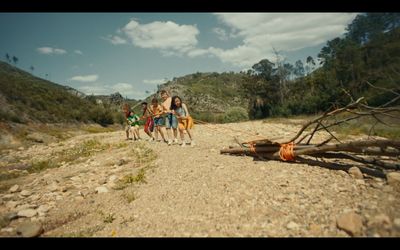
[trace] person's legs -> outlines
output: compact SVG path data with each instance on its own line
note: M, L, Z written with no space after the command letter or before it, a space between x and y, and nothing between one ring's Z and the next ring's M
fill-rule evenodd
M173 115L172 114L168 114L165 118L165 122L166 132L168 140L168 145L171 145L172 143L172 136L171 131L172 123L172 119Z
M129 139L130 127L129 125L126 125L125 129L127 140Z

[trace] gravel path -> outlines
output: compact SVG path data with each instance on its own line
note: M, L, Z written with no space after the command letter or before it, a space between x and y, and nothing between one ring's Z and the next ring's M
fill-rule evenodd
M273 161L259 161L247 156L220 155L219 150L235 143L233 137L237 136L244 140L257 139L249 137L249 133L279 141L290 137L301 127L290 121L286 123L251 122L217 125L196 125L194 131L197 145L193 147L168 146L164 143L123 141L124 131L78 136L61 143L48 146L40 145L21 152L10 152L8 157L24 157L47 158L73 147L86 140L95 138L102 143L111 146L73 163L66 162L60 168L48 169L39 173L28 175L20 180L17 191L6 190L1 195L2 208L0 212L4 215L28 209L36 211L36 215L20 216L1 229L2 235L15 235L21 223L28 220L40 222L44 230L43 236L129 236L215 237L248 236L254 237L326 236L400 236L400 192L381 179L366 176L362 179L356 179L345 172L302 164ZM146 182L134 181L122 188L118 185L129 176L138 176L141 172ZM145 157L152 151L158 156L153 162ZM31 192L22 194L24 190Z

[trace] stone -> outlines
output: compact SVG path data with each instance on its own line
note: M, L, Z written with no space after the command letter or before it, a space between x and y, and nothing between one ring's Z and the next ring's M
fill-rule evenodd
M7 194L5 195L1 198L5 201L13 200L14 198L14 194Z
M364 178L362 173L358 167L351 167L348 171L349 174L356 179L362 179Z
M400 218L395 218L393 222L393 225L395 229L400 231Z
M115 175L111 175L109 178L109 181L112 182L118 179L119 178Z
M7 216L1 216L0 219L0 228L3 228L8 226L11 221Z
M388 184L394 188L399 189L400 189L400 173L396 172L391 172L386 175Z
M348 173L342 170L338 170L337 173L339 175L343 177L347 177L350 175Z
M31 195L32 193L33 192L26 190L22 190L24 191L21 191L20 195L25 196L26 197Z
M9 201L6 203L6 207L12 209L16 207L19 203L20 202L14 201Z
M24 209L26 210L22 210L17 213L19 217L27 217L29 218L35 216L37 213L38 212L34 209Z
M50 208L46 205L40 205L38 209L37 208L38 213L44 212L44 213L49 211Z
M12 186L9 190L11 193L13 193L19 191L20 189L19 185L16 185Z
M97 193L106 193L110 191L106 188L108 187L100 186L102 187L98 187L95 189Z
M321 236L322 234L322 229L320 225L312 224L309 227L309 234L313 235L314 236ZM347 173L346 174L347 176Z
M100 185L102 185L106 183L107 183L107 179L105 178L101 178L97 183Z
M296 223L292 221L290 222L285 226L290 230L294 230L299 228L299 225Z
M20 224L17 228L17 234L22 236L23 237L36 237L43 233L44 231L41 223L36 221L35 222L31 222L27 221Z
M127 163L128 162L124 159L121 159L119 160L117 165L120 166L121 166Z
M385 214L380 214L378 215L377 215L372 219L368 222L368 226L371 227L377 227L386 229L390 229L392 226L392 224L390 218Z
M337 222L337 226L338 228L343 230L352 236L356 236L360 235L362 228L362 219L360 216L353 212L349 212L342 214L338 217Z
M59 188L57 184L53 183L51 184L46 188L51 192L56 192L58 189Z

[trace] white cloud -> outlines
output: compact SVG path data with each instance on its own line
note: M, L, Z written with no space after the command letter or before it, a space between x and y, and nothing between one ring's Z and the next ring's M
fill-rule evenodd
M222 40L223 41L224 41L228 40L228 36L227 32L224 29L217 27L213 28L212 31L216 34L217 34L218 39Z
M75 76L70 79L70 80L74 81L87 82L94 82L98 79L98 75L85 75L83 76Z
M164 51L164 55L177 53L178 54L187 52L194 48L198 42L196 36L200 33L196 26L190 25L180 25L171 21L163 22L157 21L146 24L141 24L135 20L132 20L122 28L123 33L127 36L133 45L143 48L152 48Z
M90 85L86 85L77 87L78 90L88 95L109 95L113 93L118 92L124 97L128 96L126 97L137 99L142 99L149 95L144 91L138 90L131 84L127 83L117 83L112 85L101 83L91 83Z
M59 55L67 53L67 51L63 49L54 48L50 47L39 47L41 48L37 48L37 51L42 54L59 54Z
M107 37L102 39L104 39L108 41L115 45L123 44L127 44L127 40L119 36L115 35L110 35Z
M262 59L267 58L273 59L273 47L279 51L291 51L313 46L320 44L343 34L347 25L352 21L357 14L351 13L224 13L220 14L216 14L221 23L225 24L231 31L230 37L242 38L243 43L237 47L232 49L217 49L209 48L208 51L214 54L223 61L242 67L250 66Z
M168 81L167 79L155 79L149 80L145 79L144 81L143 79L143 83L152 85L161 84L162 84Z
M293 51L318 45L336 37L343 35L347 26L355 17L358 13L215 13L220 23L218 27L214 27L211 31L215 33L220 40L225 41L234 38L235 42L239 41L239 45L232 48L219 48L213 47L203 48L199 47L197 37L201 33L195 25L184 25L169 21L157 21L141 25L138 20L133 19L122 28L117 30L118 35L110 37L117 41L129 42L138 47L143 48L158 49L165 56L187 56L191 58L202 56L216 57L225 63L244 68L250 67L262 59L274 60L273 48L281 52Z
M74 50L74 53L79 55L83 55L82 51L80 50Z

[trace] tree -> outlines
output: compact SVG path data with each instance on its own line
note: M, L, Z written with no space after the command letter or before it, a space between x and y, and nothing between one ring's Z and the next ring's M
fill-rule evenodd
M6 56L5 56L8 63L11 63L11 58L9 54L7 53L6 52Z
M295 75L301 77L303 77L305 72L303 62L301 60L297 60L295 63L294 72Z
M273 67L276 65L267 59L264 59L259 62L253 65L252 68L256 74L260 76L266 80L270 80L272 79L273 71Z
M18 60L19 59L15 56L13 56L12 59L15 65L17 64Z
M308 56L306 60L306 65L305 70L306 68L306 74L308 75L315 69L315 65L316 65L314 60L312 56Z

